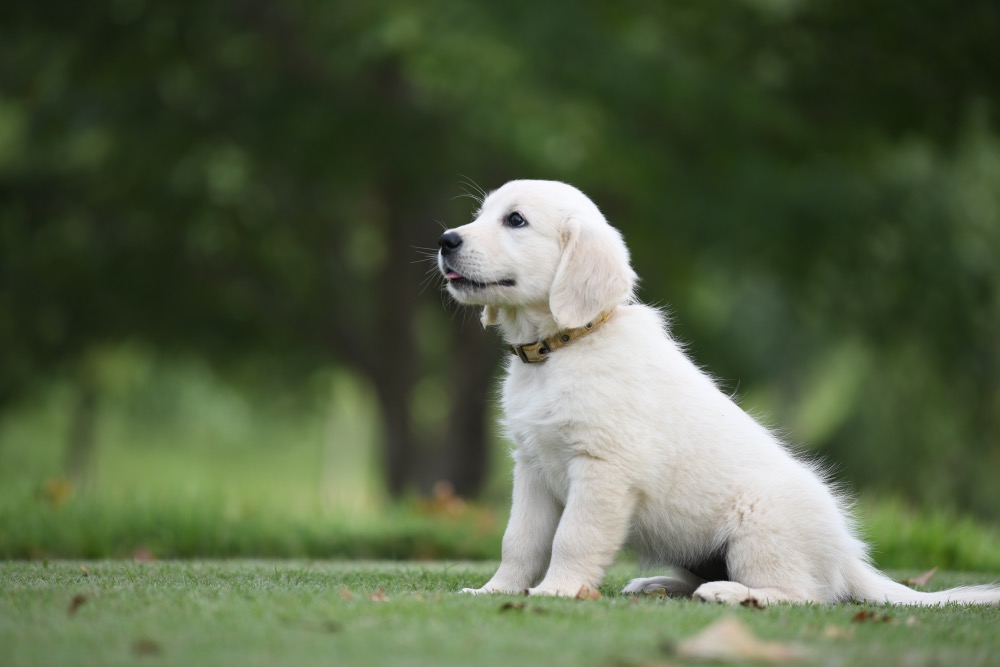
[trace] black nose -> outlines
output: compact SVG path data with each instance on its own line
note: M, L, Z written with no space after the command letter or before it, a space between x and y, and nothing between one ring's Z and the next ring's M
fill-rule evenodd
M460 235L452 231L447 231L440 237L438 242L443 255L447 255L459 248L463 241Z

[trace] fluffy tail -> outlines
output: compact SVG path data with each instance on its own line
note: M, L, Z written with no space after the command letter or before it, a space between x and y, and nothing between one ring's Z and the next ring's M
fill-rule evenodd
M854 600L879 604L925 606L942 606L948 604L973 605L1000 605L1000 586L990 585L963 586L936 592L919 592L892 580L866 563L858 563L849 577L849 586Z

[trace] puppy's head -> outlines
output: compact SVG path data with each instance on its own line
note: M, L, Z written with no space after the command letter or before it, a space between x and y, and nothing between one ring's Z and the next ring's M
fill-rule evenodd
M548 310L559 328L581 327L602 312L631 299L635 280L627 249L619 232L609 225L595 204L576 188L560 182L519 180L510 182L487 196L475 220L469 224L445 232L439 239L438 265L452 297L463 304L484 305L483 324L495 324L497 308Z

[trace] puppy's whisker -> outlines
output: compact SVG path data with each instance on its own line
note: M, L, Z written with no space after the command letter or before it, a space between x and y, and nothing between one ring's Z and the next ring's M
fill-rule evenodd
M477 196L465 190L463 193L456 195L452 197L452 201L465 198L472 199L478 206L482 206L482 200Z
M460 198L467 197L476 202L477 207L481 208L486 198L487 194L472 179L460 175L464 180L459 180L459 186L463 189L463 194L455 196L452 200Z
M480 204L487 198L488 194L475 180L468 176L463 174L459 174L459 177L464 180L460 181L460 184L468 186L472 188L477 192L479 196L477 199Z
M440 277L440 274L435 270L433 271L428 271L422 281L421 279L418 295L421 295L435 283L435 279ZM446 285L442 285L442 289L444 289Z

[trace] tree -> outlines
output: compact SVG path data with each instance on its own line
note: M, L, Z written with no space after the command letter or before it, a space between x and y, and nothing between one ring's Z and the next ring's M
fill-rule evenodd
M648 301L672 303L699 360L723 375L770 388L772 408L796 412L800 393L820 387L800 370L816 360L852 358L877 369L878 382L855 383L838 419L826 418L819 442L861 480L867 467L888 465L864 443L874 439L896 455L933 428L968 445L949 448L949 460L997 456L996 305L995 200L966 181L995 176L998 61L991 41L1000 17L995 3L891 2L874 9L858 2L514 3L380 2L361 6L305 0L281 5L255 0L154 6L120 0L112 3L7 6L0 26L0 308L9 316L0 320L0 400L11 400L57 369L78 368L93 347L133 338L165 352L197 353L224 369L249 360L295 375L317 365L343 365L372 383L382 412L387 486L395 495L449 477L463 494L475 494L484 475L486 406L497 348L470 315L443 308L417 247L432 254L439 228L467 221L472 205L459 195L464 173L489 189L513 177L550 177L577 183L627 232ZM908 394L904 368L917 368L941 413L894 428L922 399ZM983 472L955 462L955 477L933 493L956 496ZM442 418L416 414L425 392L441 393ZM906 470L935 471L933 449L914 453ZM892 482L913 495L926 494L920 475L901 474ZM988 514L994 495L961 500Z

